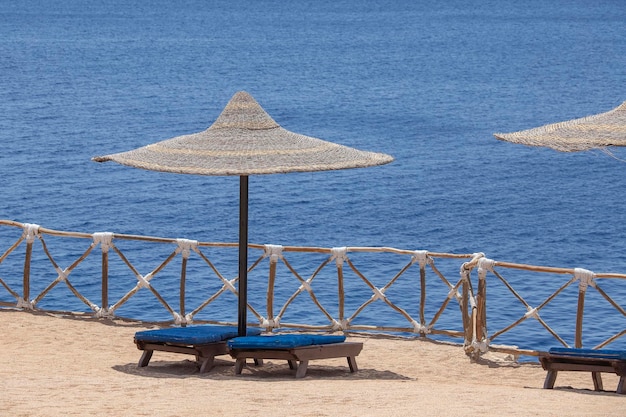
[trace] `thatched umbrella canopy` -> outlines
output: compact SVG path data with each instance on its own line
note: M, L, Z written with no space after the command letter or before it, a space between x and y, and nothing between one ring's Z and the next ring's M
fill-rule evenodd
M609 147L616 146L626 146L626 101L616 108L607 112L577 119L551 124L531 129L510 133L495 133L494 135L497 139L532 146L542 146L565 152L583 151L593 149L605 150Z
M224 176L222 175L240 176L239 265L239 311L238 326L240 335L245 335L247 318L247 257L248 235L248 176L253 175L298 172L320 171L367 167L386 164L394 160L387 154L362 151L288 131L275 122L247 92L238 92L232 98L217 119L207 130L193 134L180 136L124 152L92 158L97 162L113 161L125 165L148 170L188 174Z

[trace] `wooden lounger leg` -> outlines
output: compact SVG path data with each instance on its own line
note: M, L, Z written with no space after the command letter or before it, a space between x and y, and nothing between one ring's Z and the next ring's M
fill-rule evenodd
M616 392L619 394L626 394L626 376L621 376L618 383Z
M288 360L289 367L291 370L295 370L297 367L297 361L293 360Z
M592 372L592 377L594 385L594 389L597 391L601 391L603 390L603 386L601 374L600 372Z
M235 368L235 374L239 375L240 374L241 374L244 367L246 363L246 358L238 358L240 359L236 359Z
M138 363L138 367L144 367L148 365L153 353L153 350L144 350L144 351Z
M553 370L549 370L547 374L546 378L544 382L544 389L552 389L554 386L558 371Z
M353 373L358 371L357 363L356 362L356 358L352 356L348 357L347 358L348 364L351 372Z
M296 378L303 378L305 375L307 370L308 364L308 360L301 360L299 364L296 373Z
M214 358L215 357L211 356L209 357L201 358L200 373L204 373L211 369L213 369L212 368L214 364Z

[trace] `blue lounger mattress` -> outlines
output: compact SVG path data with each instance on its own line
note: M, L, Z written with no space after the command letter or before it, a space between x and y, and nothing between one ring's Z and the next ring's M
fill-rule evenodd
M578 357L582 358L616 360L626 360L626 350L597 349L570 348L566 348L552 348L549 350L549 354L554 355Z
M252 336L238 337L228 340L227 344L230 349L269 349L273 350L282 349L290 349L307 346L325 344L342 343L347 338L343 335L324 335L302 334L285 334L283 335Z
M135 340L145 342L168 343L176 344L197 345L213 343L227 340L238 336L238 328L235 326L209 325L196 325L198 326L179 327L140 331L135 333ZM254 328L247 328L247 335L261 335L261 329Z

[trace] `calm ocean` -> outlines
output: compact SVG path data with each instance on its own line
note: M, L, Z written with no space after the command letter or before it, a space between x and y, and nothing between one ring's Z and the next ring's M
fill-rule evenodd
M599 152L569 154L500 142L491 135L495 132L508 132L607 111L626 101L626 5L623 0L381 1L148 1L0 0L0 217L54 229L92 233L98 231L230 242L237 240L238 178L178 176L90 162L92 156L122 151L209 127L235 92L245 89L286 129L365 150L389 153L397 159L391 164L369 169L250 177L250 242L303 246L380 246L457 253L484 252L491 260L626 273L626 164ZM626 160L626 152L617 149L614 154ZM626 309L626 291L619 300Z

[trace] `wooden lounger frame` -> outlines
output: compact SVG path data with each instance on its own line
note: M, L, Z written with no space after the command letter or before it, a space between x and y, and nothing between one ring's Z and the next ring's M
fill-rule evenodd
M226 341L222 341L205 344L180 344L165 342L141 341L134 340L138 349L144 351L137 366L142 367L146 367L149 363L154 351L160 351L194 355L199 366L200 373L203 373L211 369L214 365L214 360L215 356L228 354L229 352Z
M544 384L544 389L552 389L556 380L558 371L576 371L591 372L595 391L603 391L603 385L601 376L601 372L614 373L620 376L616 391L619 394L626 394L626 360L610 358L605 358L574 356L568 356L564 354L546 354L539 357L544 370L548 371Z
M235 374L241 374L243 369L246 364L246 359L251 358L255 360L272 359L287 360L290 368L292 370L297 368L295 377L300 378L304 377L307 371L308 363L310 360L346 357L351 372L357 372L358 368L355 359L362 350L363 344L359 342L344 342L340 343L336 343L317 345L313 345L283 349L273 349L231 348L230 355L236 360L235 369Z

